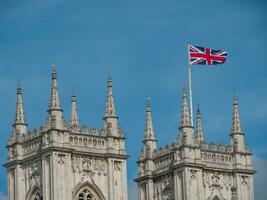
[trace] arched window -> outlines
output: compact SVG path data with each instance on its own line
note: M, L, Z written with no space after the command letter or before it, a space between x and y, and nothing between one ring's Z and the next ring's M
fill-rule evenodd
M33 192L33 194L31 196L30 200L43 200L43 199L39 191L37 191Z
M37 192L34 198L34 200L42 200L42 197L39 192Z
M87 188L83 190L79 193L78 200L93 200L93 196L91 192L90 192Z
M104 196L100 190L97 186L88 182L86 182L82 184L81 183L80 187L75 190L73 196L73 200L105 200Z

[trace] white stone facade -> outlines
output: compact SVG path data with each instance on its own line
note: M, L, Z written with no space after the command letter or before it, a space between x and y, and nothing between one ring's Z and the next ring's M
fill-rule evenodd
M108 87L105 116L103 117L104 121L104 127L98 130L94 127L90 128L87 125L79 126L76 104L76 97L74 93L72 96L72 109L70 122L65 122L63 118L63 113L60 105L58 92L56 72L55 67L53 67L52 77L51 98L48 111L48 120L38 129L31 131L27 131L27 125L24 117L22 99L21 86L19 83L17 94L17 108L14 122L12 135L8 142L8 159L5 165L8 172L8 200L111 200L127 200L127 157L125 149L125 139L123 131L120 128L115 110L112 89L112 82L110 76L108 80Z
M157 141L153 129L150 103L148 100L147 109L147 116L144 141L143 142L143 148L138 163L139 172L136 181L138 185L138 199L141 200L254 200L253 187L253 174L255 173L252 168L251 158L252 154L245 144L244 139L244 134L240 125L237 97L234 97L232 123L232 127L230 135L231 144L227 145L222 144L218 145L212 143L208 145L205 140L202 128L200 111L198 108L196 128L193 128L187 106L187 100L185 88L183 90L183 98L182 113L177 141L170 145L157 149Z

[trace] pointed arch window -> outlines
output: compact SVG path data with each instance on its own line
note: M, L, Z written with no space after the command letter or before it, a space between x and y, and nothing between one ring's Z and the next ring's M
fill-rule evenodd
M78 200L93 200L93 196L91 192L86 188L87 189L82 190L79 195L78 198Z
M43 199L39 192L38 192L34 195L33 200L43 200Z

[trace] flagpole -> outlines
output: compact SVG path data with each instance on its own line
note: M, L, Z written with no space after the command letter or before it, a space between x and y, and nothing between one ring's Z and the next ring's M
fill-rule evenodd
M188 44L188 60L189 76L189 92L190 108L190 112L191 122L192 126L194 126L193 123L193 110L192 95L192 82L191 67L190 62L189 47L189 41Z

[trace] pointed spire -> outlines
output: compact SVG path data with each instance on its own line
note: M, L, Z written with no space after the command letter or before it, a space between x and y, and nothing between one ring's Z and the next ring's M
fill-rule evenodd
M182 108L182 113L180 123L180 128L185 127L192 127L192 123L191 123L189 111L188 112L187 99L186 91L185 87L183 87L182 96L183 101Z
M57 77L56 66L54 63L52 66L52 76L51 93L51 97L49 106L49 110L61 110L61 106L60 106L58 90L57 81Z
M154 151L156 150L157 146L157 140L156 140L153 128L151 112L151 106L150 99L148 96L147 100L146 111L146 124L144 133L143 148L142 156L146 158L151 159Z
M238 99L236 95L235 94L233 101L233 106L232 121L232 126L231 130L232 134L243 134L242 127L241 129L240 119L238 107Z
M52 75L51 92L51 96L48 110L49 118L48 116L48 121L52 129L53 128L59 129L63 128L63 116L62 111L60 104L58 90L57 79L56 66L54 63L52 66Z
M199 143L200 144L204 144L204 135L202 125L201 119L201 115L199 106L198 104L197 115L197 121L196 125L195 136Z
M152 122L151 109L150 97L147 97L146 113L146 120L145 135L145 140L156 140L155 137L153 126Z
M111 76L109 73L107 84L107 89L106 106L105 113L103 118L104 122L104 128L107 129L107 135L111 136L123 136L123 134L121 130L118 122L118 118L116 114L115 108L113 95L112 88L112 81Z
M232 122L231 135L230 133L231 139L231 143L233 146L233 150L236 152L242 152L246 151L246 147L244 138L244 134L241 127L240 120L239 112L238 107L238 99L236 95L235 94L233 101L233 109L232 118Z
M112 79L110 74L109 73L107 84L107 89L108 89L107 93L106 104L106 108L104 118L109 118L109 117L113 118L117 118L115 108L113 95L112 86Z
M75 91L73 87L71 102L72 103L71 112L71 118L70 123L72 127L77 127L79 126L78 117L77 111L76 98Z
M26 133L27 126L24 114L23 106L22 95L21 81L19 79L17 89L17 96L16 111L13 125L14 129L14 134L16 138L16 135Z
M17 89L17 97L16 110L14 122L13 126L20 125L26 125L25 117L24 114L22 98L22 93L21 82L19 79Z

